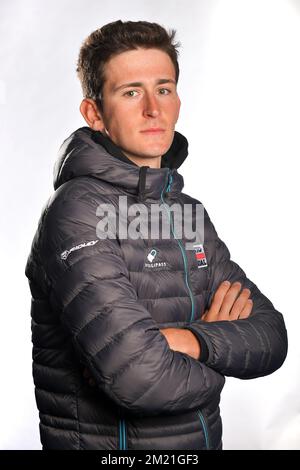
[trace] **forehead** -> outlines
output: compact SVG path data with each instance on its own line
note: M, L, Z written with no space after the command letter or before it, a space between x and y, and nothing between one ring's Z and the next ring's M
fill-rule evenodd
M132 81L149 81L164 78L175 79L175 68L168 54L165 52L158 49L140 49L123 52L113 57L104 66L105 80L110 89L123 82Z

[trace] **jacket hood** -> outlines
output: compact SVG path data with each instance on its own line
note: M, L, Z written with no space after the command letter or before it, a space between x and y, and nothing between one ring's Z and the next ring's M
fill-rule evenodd
M188 155L188 141L181 133L175 131L172 144L167 153L162 156L162 168L155 169L145 166L141 167L132 162L112 140L99 131L95 131L89 127L82 127L73 132L63 143L60 148L57 161L54 168L54 186L55 190L64 183L79 176L92 176L115 186L119 186L133 194L137 194L140 200L150 197L157 199L168 182L170 175L172 176L172 184L170 188L170 193L181 192L183 185L183 178L177 171Z

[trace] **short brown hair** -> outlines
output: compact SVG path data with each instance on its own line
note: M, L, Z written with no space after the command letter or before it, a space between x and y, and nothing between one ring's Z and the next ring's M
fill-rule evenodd
M175 43L173 41L177 30L171 29L168 33L165 28L158 24L145 21L129 21L123 22L119 20L105 25L91 33L85 40L82 45L79 54L76 71L81 84L84 97L94 99L101 110L103 107L101 96L105 80L104 71L105 63L109 61L111 57L123 52L139 48L154 48L162 50L168 54L174 66L175 70L176 84L179 77L178 52L179 42Z

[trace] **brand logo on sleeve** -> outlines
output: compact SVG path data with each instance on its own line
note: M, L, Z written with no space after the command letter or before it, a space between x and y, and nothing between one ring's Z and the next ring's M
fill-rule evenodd
M202 244L196 244L192 246L195 251L195 256L197 261L198 267L198 269L208 266L205 252Z
M71 252L75 251L88 246L92 246L96 244L99 240L99 239L97 240L93 240L88 242L84 242L69 249L70 250L64 250L66 251L62 252L60 256L62 260L66 260Z

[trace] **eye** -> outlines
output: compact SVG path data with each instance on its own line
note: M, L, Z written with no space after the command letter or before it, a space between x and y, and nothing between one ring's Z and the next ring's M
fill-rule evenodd
M159 91L159 93L163 95L167 95L171 93L171 90L166 88L160 88Z
M126 96L133 97L137 95L134 95L134 93L138 93L137 90L130 90L126 92L125 91L124 96Z

